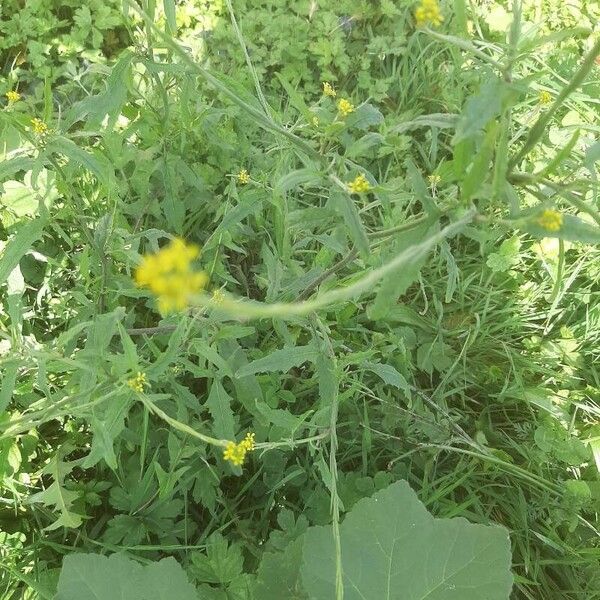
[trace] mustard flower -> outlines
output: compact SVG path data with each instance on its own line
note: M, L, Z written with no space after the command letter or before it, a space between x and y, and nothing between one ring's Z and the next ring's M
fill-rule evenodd
M357 176L356 175L355 179L347 184L348 189L350 193L356 194L368 192L371 188L370 184L363 174L361 174Z
M438 0L421 0L421 4L415 9L415 18L417 26L420 27L430 24L435 27L438 27L444 21L439 5Z
M136 375L132 378L128 379L127 384L133 391L140 393L144 392L144 387L148 385L146 374L142 372L138 371Z
M30 123L33 130L35 134L42 136L46 135L48 132L48 126L45 122L40 119L36 117L31 119Z
M255 449L255 433L248 433L242 441L238 443L233 442L229 442L223 452L223 458L236 466L240 466L244 463L247 453Z
M354 112L355 106L346 99L340 99L337 106L340 114L343 118Z
M180 238L176 238L168 245L155 254L145 256L140 265L136 270L134 279L137 286L148 288L157 298L160 311L166 313L179 310L183 310L188 307L192 296L202 290L207 282L208 276L203 272L196 272L190 266L192 261L199 256L199 248L192 244L188 244Z
M550 232L556 232L560 230L563 224L563 215L559 212L553 209L545 209L537 219L537 223L543 228Z
M540 92L539 97L539 103L542 105L547 105L551 103L553 99L551 94L548 91L544 90Z
M221 289L215 289L212 294L212 295L211 299L214 304L220 304L224 301L225 297L225 296Z
M250 180L250 176L247 170L243 169L238 172L238 173L236 177L238 182L243 185L249 184Z
M331 84L327 82L323 82L323 94L325 95L333 98L337 96L337 92Z
M9 104L12 104L18 102L21 98L21 94L14 90L9 90L5 95L7 99Z

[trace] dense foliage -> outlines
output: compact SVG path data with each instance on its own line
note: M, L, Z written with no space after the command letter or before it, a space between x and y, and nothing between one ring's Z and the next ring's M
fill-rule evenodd
M594 0L443 0L224 0L104 1L6 0L0 8L0 488L0 597L68 600L111 597L237 600L360 598L519 599L600 599L600 302L600 199L598 191L600 91L600 5Z

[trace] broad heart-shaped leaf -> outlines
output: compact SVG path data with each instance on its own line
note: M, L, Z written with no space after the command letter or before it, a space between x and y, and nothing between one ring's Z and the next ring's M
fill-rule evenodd
M198 600L195 588L190 584L183 569L172 557L144 566L122 555L114 554L109 557L95 554L74 553L67 556L64 560L59 579L57 594L53 600Z
M510 544L507 531L503 527L471 524L462 518L436 519L429 513L406 482L398 482L368 498L359 501L348 514L340 527L344 593L344 600L508 600L512 585ZM335 553L331 527L310 527L305 535L301 573L304 587L311 600L330 600L335 597Z

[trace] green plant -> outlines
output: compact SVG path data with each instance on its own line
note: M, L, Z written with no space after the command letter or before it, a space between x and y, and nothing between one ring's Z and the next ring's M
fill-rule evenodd
M530 29L536 11L526 4L445 2L443 27L414 29L413 3L322 4L311 17L309 3L165 3L112 11L134 43L107 64L97 53L89 71L50 53L44 70L6 65L5 91L20 90L0 111L1 242L0 387L1 565L5 597L69 598L82 591L75 574L85 567L91 585L106 590L106 571L131 570L135 576L120 578L129 596L162 597L159 585L146 589L136 579L172 577L185 593L210 598L295 597L352 598L356 586L364 597L381 597L386 574L405 580L403 568L384 570L372 544L357 548L366 520L390 516L392 503L422 519L415 542L429 551L431 535L439 542L430 561L446 559L443 530L493 540L487 567L469 575L492 599L509 597L507 535L494 522L510 530L515 598L598 598L597 510L599 494L597 426L598 276L597 114L598 40L582 27L555 34L551 18ZM64 36L78 36L89 22L82 7L65 14ZM511 27L504 38L488 11L504 12ZM440 599L469 592L441 579ZM365 565L379 577L359 583L349 579ZM180 262L184 246L177 237L203 249ZM426 581L415 577L415 598L430 592ZM596 6L580 9L592 23ZM181 249L162 262L166 247ZM19 40L4 52L17 55ZM75 71L75 79L52 76Z

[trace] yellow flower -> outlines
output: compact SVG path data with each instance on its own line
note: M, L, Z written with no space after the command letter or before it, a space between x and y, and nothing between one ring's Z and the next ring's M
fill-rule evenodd
M133 391L140 393L144 392L144 387L148 385L146 374L138 371L136 375L132 378L128 379L127 384Z
M370 184L363 174L360 174L352 181L347 184L349 192L355 194L368 192L371 188Z
M21 94L16 91L12 90L10 90L5 94L9 104L15 103L19 101L21 98Z
M350 103L347 99L340 99L337 106L340 113L342 117L345 117L354 111L355 109L354 105Z
M539 103L542 105L547 105L551 103L553 99L551 94L548 91L544 90L540 92L539 97Z
M428 180L431 186L434 187L438 185L436 184L439 184L441 180L441 176L436 174L431 174L428 176Z
M333 86L329 83L327 82L323 82L323 94L332 98L336 97L337 93Z
M31 119L31 126L34 132L38 135L43 136L48 133L48 126L45 122L40 119L36 117Z
M238 172L238 173L236 177L238 182L243 185L249 184L250 180L250 176L247 170L243 169Z
M199 256L199 248L192 244L188 244L180 238L176 238L168 245L155 254L145 256L140 265L136 270L134 278L137 286L148 288L157 298L160 311L165 313L184 309L188 307L192 296L202 290L207 282L208 278L204 272L196 272L190 266L192 261Z
M217 305L222 303L224 301L225 297L225 296L221 289L215 289L212 294L212 302Z
M435 27L439 26L444 21L439 5L438 0L421 0L421 3L415 11L415 18L417 26L420 27L430 24Z
M229 442L223 452L223 458L236 466L240 466L244 463L247 453L255 449L255 433L248 433L242 441L236 444L235 442Z
M556 232L560 230L563 224L563 215L559 212L555 210L551 209L545 209L538 218L537 222L540 226L548 231L552 232Z
M320 122L318 117L317 116L313 116L312 119L312 124L314 127L318 127Z

